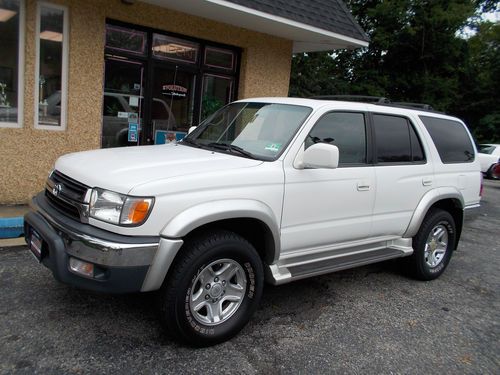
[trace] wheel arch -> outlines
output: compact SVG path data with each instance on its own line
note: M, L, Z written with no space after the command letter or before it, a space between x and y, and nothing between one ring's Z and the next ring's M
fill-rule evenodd
M256 249L266 263L271 264L278 258L280 246L279 225L271 208L262 202L250 200L223 200L209 202L194 206L184 211L173 218L167 223L161 232L161 237L174 238L192 238L201 232L217 228L229 230L238 234L248 240Z
M455 250L457 246L461 235L463 224L463 213L464 203L463 198L459 191L454 188L437 188L426 193L419 203L405 232L403 237L408 238L414 237L418 231L425 217L431 208L440 208L450 213L454 219L457 233L455 244Z

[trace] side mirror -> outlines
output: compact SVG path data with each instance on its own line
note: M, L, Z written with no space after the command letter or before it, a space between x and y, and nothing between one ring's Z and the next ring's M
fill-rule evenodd
M195 126L191 126L188 131L188 134L192 133L197 127Z
M339 150L337 146L331 144L321 143L316 143L305 150L303 156L303 160L302 164L303 168L311 168L315 169L320 168L334 169L338 167L339 159Z

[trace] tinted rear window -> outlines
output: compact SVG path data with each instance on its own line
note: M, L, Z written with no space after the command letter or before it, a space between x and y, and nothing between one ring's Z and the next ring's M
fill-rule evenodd
M433 141L437 149L442 162L445 163L451 163L472 162L474 159L474 149L470 138L464 126L460 122L451 120L444 119L425 116L419 116L430 134Z
M376 143L376 154L378 163L397 163L424 162L425 158L423 150L417 135L407 119L403 117L388 115L374 114L373 119Z

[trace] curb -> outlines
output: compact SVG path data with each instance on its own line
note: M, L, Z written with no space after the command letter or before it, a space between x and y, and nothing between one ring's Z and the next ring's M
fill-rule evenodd
M21 237L24 232L24 220L23 216L18 216L20 217L0 218L0 239L13 238Z

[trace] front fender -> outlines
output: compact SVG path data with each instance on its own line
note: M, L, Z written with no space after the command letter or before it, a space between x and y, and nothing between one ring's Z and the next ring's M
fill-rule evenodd
M446 199L455 199L459 201L462 210L464 206L464 202L462 194L456 188L452 187L438 187L440 188L433 189L429 191L423 196L414 212L410 222L403 236L403 237L408 238L415 236L419 229L425 216L432 205L439 201Z
M241 218L249 218L256 219L264 223L268 227L272 234L274 241L275 250L273 256L273 261L277 260L279 254L280 244L280 237L279 224L278 220L270 207L263 202L259 201L244 199L231 199L229 200L223 200L207 202L191 207L172 218L165 226L160 233L161 237L174 238L182 238L195 229L210 223L222 220Z

